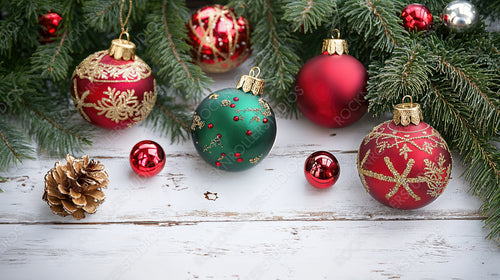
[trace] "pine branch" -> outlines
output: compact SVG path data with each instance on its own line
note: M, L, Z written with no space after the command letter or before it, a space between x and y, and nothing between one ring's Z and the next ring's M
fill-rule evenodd
M169 85L178 92L186 99L191 98L198 98L204 94L212 80L203 74L202 70L196 65L192 63L190 53L190 46L186 43L187 35L187 31L184 23L189 11L185 6L184 1L178 0L173 1L162 1L161 6L155 8L154 12L147 17L148 24L145 32L147 45L147 52L153 63L158 69L155 76L162 82Z
M39 147L45 150L50 154L57 155L64 155L68 153L78 153L82 151L82 147L86 145L91 145L92 141L88 138L91 137L92 128L81 120L79 119L80 123L70 118L75 115L74 110L60 108L54 111L54 106L50 106L45 98L38 98L34 96L29 99L24 99L23 101L28 111L23 114L22 118L23 126L27 129L27 133L34 139Z
M480 124L479 128L482 134L487 135L494 135L500 127L500 104L495 92L493 92L489 89L488 85L493 77L490 70L476 67L476 65L464 60L464 50L458 50L454 56L442 56L438 61L438 71L446 76L450 80L453 90L461 92L461 100L470 106L473 110L471 113L476 116L476 121Z
M430 94L435 96L428 99L434 101L431 107L430 103L425 111L431 114L433 122L437 129L442 132L445 137L449 139L454 139L453 143L460 153L465 164L468 167L464 174L467 181L471 184L470 188L474 195L483 199L482 210L487 217L486 224L491 230L488 236L491 238L500 236L500 217L498 214L500 210L500 154L497 147L489 143L479 135L475 126L475 115L471 115L469 107L461 102L459 94L455 93L451 85L447 87L440 80L432 81ZM435 82L440 83L439 87Z
M187 140L190 136L190 126L192 115L187 113L189 111L186 105L175 103L175 98L166 96L166 91L163 89L158 89L164 92L158 95L155 107L146 120L146 124L165 134L169 134L172 142L177 142L181 140Z
M401 102L403 96L408 95L412 96L416 101L418 96L426 94L429 88L430 77L435 70L435 62L437 57L431 53L423 46L414 42L408 47L396 47L393 52L390 59L388 59L383 67L377 64L372 64L369 69L371 77L368 82L368 94L366 97L369 101L370 110L375 112L376 116L384 112L392 111L392 106Z
M70 55L70 47L67 39L68 33L68 29L66 28L59 41L57 44L48 44L39 46L31 59L33 67L32 68L35 73L39 72L42 78L50 78L54 81L58 81L66 78L69 71L69 67L72 62L72 59Z
M34 152L30 144L24 136L22 130L9 119L7 119L5 115L0 118L0 170L7 170L12 164L16 164L24 159L28 159L32 158L31 156Z
M356 33L361 37L365 43L369 43L371 48L378 50L376 51L391 52L396 46L400 46L405 41L409 35L400 24L400 20L399 15L403 6L400 1L372 0L349 0L344 3L339 12L347 20L347 27L351 32Z
M285 0L283 20L287 21L292 24L291 30L296 31L300 31L304 33L312 32L316 30L318 26L320 26L331 18L336 9L336 3L329 0L302 0L298 1L292 0Z
M297 54L300 48L300 43L293 34L288 23L283 20L282 1L256 0L250 2L240 0L233 3L238 7L245 7L245 12L254 28L253 36L251 40L255 54L254 59L255 64L261 68L262 72L261 77L264 77L266 83L265 94L269 95L271 100L278 105L275 108L276 113L288 116L296 114L295 99L293 92L293 86L295 82L295 78L301 66L301 60Z

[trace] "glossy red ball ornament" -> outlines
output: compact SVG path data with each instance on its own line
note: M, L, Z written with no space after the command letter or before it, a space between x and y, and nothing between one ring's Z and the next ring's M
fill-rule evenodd
M247 19L243 16L237 16L232 8L224 7L220 5L214 5L201 8L194 12L187 23L188 33L188 44L192 47L191 51L194 62L202 68L205 72L214 73L219 73L226 72L235 68L247 59L251 52L250 45L250 25Z
M323 54L312 58L301 68L296 79L295 87L296 103L303 115L313 122L324 127L336 128L348 126L361 118L366 112L368 107L368 103L364 98L368 76L365 68L357 59L347 54L347 44L344 40L338 39L325 39L323 43Z
M141 176L146 177L151 177L157 174L164 168L165 164L165 154L163 148L157 143L153 141L148 140L144 140L137 143L132 149L130 153L129 160L131 166L135 173Z
M111 49L97 52L89 56L76 67L72 77L71 95L77 110L84 119L93 124L100 127L113 130L130 127L145 119L153 108L156 100L156 83L151 68L141 59L134 54L135 46L132 42L120 39L113 40Z
M401 209L417 209L429 204L442 194L449 180L452 166L452 158L446 142L437 131L428 124L422 121L421 113L419 105L415 103L403 103L395 106L393 120L385 122L377 126L365 137L360 146L357 159L357 166L360 179L367 192L380 202L391 207Z
M411 31L421 31L430 30L433 20L432 14L428 8L422 5L418 4L411 4L402 9L401 17L403 20L403 25L406 30Z
M330 187L334 185L338 178L340 174L340 166L335 156L328 152L324 151L318 151L311 154L306 160L304 168L304 173L307 180L312 186L321 189L325 189Z
M56 33L62 20L62 17L58 14L54 12L49 12L39 17L38 22L38 23L40 27L40 34L42 37L41 42L46 42L44 43L52 42L56 36Z

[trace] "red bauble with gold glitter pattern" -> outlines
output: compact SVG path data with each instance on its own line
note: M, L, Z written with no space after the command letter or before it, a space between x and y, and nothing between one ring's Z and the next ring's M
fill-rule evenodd
M146 118L154 106L156 98L156 84L151 68L142 60L134 54L135 45L129 41L119 39L113 40L111 49L94 53L81 62L74 71L72 78L72 99L77 110L84 119L97 126L108 129L121 129L133 126Z
M314 57L305 63L297 75L295 86L296 103L303 115L313 122L324 127L336 128L348 126L361 118L366 112L368 107L368 103L364 98L368 76L365 68L357 59L347 54L347 43L343 39L324 39L322 55Z
M433 20L432 14L428 8L422 5L418 4L411 4L403 8L401 15L403 21L403 25L406 30L411 31L424 31L430 29L432 24Z
M232 8L224 7L220 5L202 7L192 14L187 24L188 32L188 43L192 48L192 52L193 61L205 71L211 73L219 73L226 72L236 67L246 60L251 53L250 44L250 25L247 19L243 16L236 16Z
M369 194L381 203L394 208L403 209L417 209L429 204L442 194L449 180L452 166L452 158L446 142L436 130L421 120L421 114L419 105L414 103L404 103L395 106L394 119L383 123L375 127L364 139L360 146L357 159L358 172L362 183Z

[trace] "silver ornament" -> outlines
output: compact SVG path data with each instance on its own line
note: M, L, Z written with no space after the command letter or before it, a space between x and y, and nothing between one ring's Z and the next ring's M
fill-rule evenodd
M444 25L457 32L461 32L466 31L472 27L476 24L478 20L478 16L476 11L476 7L470 2L465 0L458 0L450 3L445 7L442 13L442 18Z

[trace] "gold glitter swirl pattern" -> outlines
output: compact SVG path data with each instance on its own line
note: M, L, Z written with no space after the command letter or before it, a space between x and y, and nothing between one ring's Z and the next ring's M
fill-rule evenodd
M144 79L152 75L151 68L141 59L136 55L133 62L122 65L111 65L102 63L101 61L104 56L108 54L108 50L99 51L89 56L80 63L76 68L73 74L73 77L77 76L81 79L89 79L91 82L96 81L107 83L126 82L136 82Z

